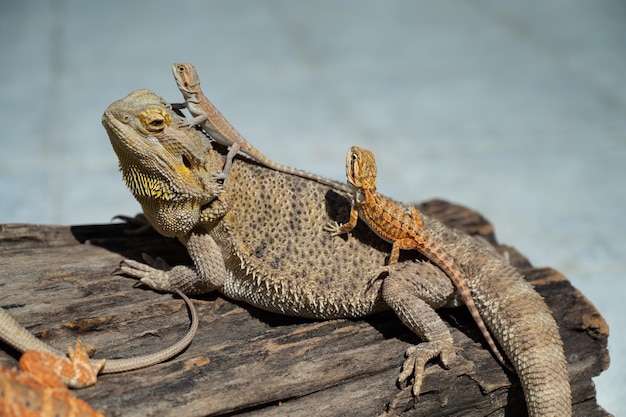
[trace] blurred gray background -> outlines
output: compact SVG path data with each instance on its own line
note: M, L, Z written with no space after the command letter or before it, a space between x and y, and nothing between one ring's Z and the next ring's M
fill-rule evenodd
M620 319L626 286L626 189L626 1L491 1L487 0L427 1L242 1L112 1L100 2L37 0L25 2L1 1L0 26L0 223L21 222L55 224L108 223L115 214L135 214L141 210L121 181L116 159L99 119L107 105L138 88L150 88L171 102L182 100L169 70L172 62L192 62L197 66L206 94L252 144L276 161L343 181L344 155L351 144L374 150L379 168L379 190L403 201L419 201L439 197L477 209L495 224L498 238L522 251L537 266L552 266L564 273L599 309L610 324L611 368L596 380L600 404L615 415L626 415L622 397L626 379L626 327Z

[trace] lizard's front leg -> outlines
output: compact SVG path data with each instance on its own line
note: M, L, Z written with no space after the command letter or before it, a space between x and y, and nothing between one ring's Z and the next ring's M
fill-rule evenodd
M347 223L341 224L336 221L332 221L323 226L323 230L331 233L331 236L338 236L342 234L347 233L353 230L356 226L359 217L359 213L358 209L354 203L350 212L350 217Z
M195 265L192 267L181 265L170 268L163 260L156 260L144 255L144 259L151 265L132 260L124 260L120 265L118 272L137 279L143 284L157 291L173 292L177 289L188 295L206 293L221 288L227 276L226 269L220 248L211 236L205 232L192 232L186 243L187 249Z
M221 174L217 174L215 178L226 179L230 173L232 166L234 157L235 157L241 148L241 145L237 142L233 142L230 147L230 149L226 157L226 161Z
M451 334L446 324L434 309L455 303L454 294L454 287L445 274L431 264L417 262L407 268L400 264L398 268L391 268L389 276L384 279L382 295L385 301L407 327L425 341L406 350L407 358L404 363L398 380L401 384L414 374L413 395L418 396L421 388L426 362L438 356L446 369L454 361L458 348L454 346Z

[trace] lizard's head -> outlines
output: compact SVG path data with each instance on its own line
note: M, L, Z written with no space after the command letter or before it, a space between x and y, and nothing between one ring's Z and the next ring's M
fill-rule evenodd
M172 66L173 75L179 89L186 99L190 95L195 93L199 89L200 83L196 70L193 64L189 63L174 63Z
M356 189L375 189L377 178L377 169L374 154L370 151L356 146L352 146L346 156L346 172L348 183Z
M221 169L223 163L209 145L209 141L196 130L177 127L180 119L163 99L148 90L137 90L126 97L110 105L104 113L102 121L118 158L125 183L142 206L145 214L156 229L166 236L175 236L186 233L195 226L202 206L216 198L216 184L213 178Z

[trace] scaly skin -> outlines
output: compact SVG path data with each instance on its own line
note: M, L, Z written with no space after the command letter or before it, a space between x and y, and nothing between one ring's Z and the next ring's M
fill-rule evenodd
M52 388L40 383L30 375L0 366L0 391L2 395L0 399L0 415L4 417L55 417L59 416L70 417L105 417L100 413L94 410L84 401L71 395L68 389Z
M91 378L95 384L97 372L93 373L93 369L88 357L87 350L78 341L75 350L69 347L69 360L60 360L56 355L34 351L27 351L20 359L20 368L22 372L0 366L0 416L9 417L53 417L57 416L78 417L104 417L101 413L94 410L85 402L71 395L63 377L72 378Z
M178 87L185 99L184 103L171 104L174 109L187 108L192 116L193 120L183 120L182 126L192 127L199 124L209 135L213 139L220 144L231 148L227 156L225 165L222 172L217 177L226 178L230 172L234 156L240 151L266 167L289 174L298 176L336 187L337 183L320 176L279 164L271 160L251 145L246 140L228 121L214 105L210 102L201 89L199 77L193 63L173 63L172 71Z
M329 186L297 176L289 175L237 158L219 196L205 184L223 167L224 157L210 148L202 134L179 126L178 118L161 98L144 90L139 90L112 104L104 113L103 123L119 159L123 178L158 231L167 223L169 236L177 236L186 246L195 266L178 265L166 271L131 260L122 262L120 270L156 290L169 291L178 289L193 295L215 290L233 299L243 301L266 310L294 316L322 319L360 317L391 308L405 324L425 341L409 348L399 380L404 381L414 374L414 391L418 394L426 362L437 356L446 367L455 359L456 349L448 327L434 309L455 304L456 298L454 287L446 274L429 263L410 258L398 262L384 279L377 279L376 272L384 263L390 247L368 227L357 225L349 239L334 238L322 228L333 220L346 222L351 209L351 200L344 195L340 186ZM434 244L450 255L464 272L478 311L520 376L530 416L571 416L571 405L568 373L557 326L543 300L514 268L476 239L445 226L436 220L422 216L424 229ZM151 114L163 122L147 136L144 114ZM204 162L181 164L191 153L204 156ZM151 189L168 190L167 198ZM199 195L186 190L207 189Z
M69 348L69 358L63 353L37 338L21 325L3 309L0 309L0 340L23 353L20 363L27 367L32 374L36 374L38 369L58 367L59 371L57 374L66 386L73 388L82 388L90 386L96 383L98 374L107 374L125 372L151 366L171 358L186 348L192 341L198 327L198 321L195 309L191 301L181 291L175 291L182 297L188 308L191 316L190 328L185 336L170 347L154 353L125 359L106 360L102 359L90 361L79 341L75 350Z
M500 353L479 313L461 270L452 257L435 244L424 230L422 220L417 209L403 207L379 194L376 190L377 174L375 159L372 152L353 145L348 152L346 158L346 173L349 185L353 188L353 202L349 222L342 224L333 221L325 227L334 237L352 231L360 216L381 238L393 244L388 266L390 267L397 263L400 250L418 250L439 267L450 277L459 295L471 314L493 353L502 364L508 367L507 363ZM389 267L382 270L390 271Z

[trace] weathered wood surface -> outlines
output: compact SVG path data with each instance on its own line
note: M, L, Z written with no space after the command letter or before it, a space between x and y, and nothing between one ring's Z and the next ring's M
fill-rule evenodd
M390 312L361 320L310 321L271 314L212 294L194 301L201 319L199 332L189 348L173 360L147 369L120 374L102 376L96 386L73 393L111 416L206 416L210 415L281 416L375 416L389 408L395 413L410 416L526 416L522 393L516 376L506 373L490 354L466 309L451 309L440 312L451 327L456 344L462 347L462 359L447 371L435 363L429 367L418 403L413 401L409 390L395 385L406 347L419 341ZM134 280L111 274L123 258L141 259L141 252L162 257L172 264L190 261L182 245L153 233L134 235L125 233L126 225L113 224L96 226L3 225L0 232L0 304L32 332L63 351L77 339L98 347L95 357L121 358L156 351L180 338L188 329L188 316L182 301L173 296L133 287ZM499 247L546 299L560 326L571 374L575 416L608 416L596 401L592 378L608 367L608 326L594 306L559 273L551 268L532 268L526 259L510 247ZM494 243L493 227L476 212L440 201L432 201L419 207L425 212L469 233L481 235ZM0 363L14 366L18 354L0 343Z

